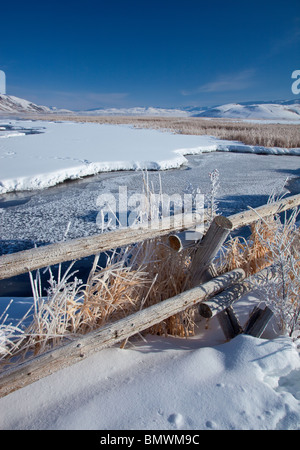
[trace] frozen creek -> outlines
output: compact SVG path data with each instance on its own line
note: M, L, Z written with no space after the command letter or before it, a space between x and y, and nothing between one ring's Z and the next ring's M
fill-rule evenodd
M97 199L100 194L107 193L118 194L120 186L127 186L128 198L133 193L142 192L143 180L141 171L121 171L101 174L75 181L64 183L51 188L39 191L13 193L0 195L0 238L1 254L14 252L40 245L61 241L66 238L71 239L95 234L99 232L96 222L98 212ZM160 173L163 192L170 195L183 193L190 183L194 188L199 187L202 193L209 193L210 186L209 173L216 169L220 172L219 207L220 213L227 215L243 210L249 206L256 207L267 202L268 197L274 190L280 191L286 179L291 177L286 186L291 194L296 194L300 191L299 184L300 169L298 156L286 155L262 155L230 152L226 153L213 152L187 157L188 163L180 169L172 169L165 171L149 171L149 180L153 183L155 191L159 191L159 175ZM8 283L1 282L0 289L4 294L13 295L7 287Z

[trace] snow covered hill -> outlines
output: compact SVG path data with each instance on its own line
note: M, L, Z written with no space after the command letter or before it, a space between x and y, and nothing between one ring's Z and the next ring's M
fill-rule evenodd
M37 105L30 101L9 95L0 94L0 113L37 113L41 114L56 113L72 114L90 116L143 116L188 117L198 113L203 112L206 108L195 108L194 107L180 108L143 107L119 108L102 108L102 107L94 109L73 111L66 109Z
M9 95L0 94L0 113L30 113L45 114L54 113L89 116L126 116L191 117L224 118L246 120L262 120L300 121L300 100L266 102L244 103L240 104L234 103L216 106L211 108L197 106L171 107L167 108L150 106L144 107L139 106L127 108L107 108L103 107L87 110L72 111L65 109L37 105L30 101Z
M39 105L25 99L9 95L0 94L0 113L10 113L8 114L20 113L24 114L25 113L50 114L48 113L72 113L72 111L65 109L59 109L54 107L50 107Z
M208 117L225 118L248 119L284 120L300 120L300 103L282 102L284 103L267 103L261 104L257 103L251 104L227 104L215 107L199 113L194 116L198 117Z
M241 120L252 119L276 120L287 121L300 120L300 101L275 101L277 102L263 103L263 102L239 104L228 104L216 106L212 108L202 107L183 107L173 108L151 107L115 108L103 108L81 111L76 111L76 114L83 115L89 115L102 116L113 115L118 116L122 115L127 116L153 116L176 117L196 117L242 119Z
M188 117L192 115L196 112L203 112L206 108L197 108L196 110L189 108L172 108L150 107L134 107L130 108L103 108L88 110L80 111L76 111L77 114L81 115L112 116L110 115L125 116L149 116L172 117Z
M0 112L13 113L50 113L51 109L45 106L39 106L27 100L23 99L13 96L8 95L0 94Z

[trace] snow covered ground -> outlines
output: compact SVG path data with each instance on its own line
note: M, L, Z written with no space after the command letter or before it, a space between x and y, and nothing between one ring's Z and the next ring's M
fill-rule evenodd
M300 429L300 358L296 343L287 337L274 337L271 326L261 339L241 334L226 344L217 319L212 318L206 331L204 321L200 323L197 336L187 339L168 337L146 336L146 342L133 339L124 350L116 347L101 351L75 365L62 370L0 399L0 429L103 430L165 430L171 431L186 430L250 430ZM237 303L235 308L241 320L245 320L245 310L255 299L249 296ZM106 435L102 431L99 436Z
M162 170L179 167L187 161L184 155L218 151L231 152L300 155L300 149L267 148L255 146L249 146L232 141L224 141L208 136L196 136L175 134L153 130L138 129L125 125L102 125L90 123L78 123L66 122L60 123L48 122L12 121L8 124L0 121L0 177L0 194L8 192L41 189L60 183L68 179L74 179L93 174L117 170L136 170L140 169L157 170ZM35 132L30 134L30 129Z

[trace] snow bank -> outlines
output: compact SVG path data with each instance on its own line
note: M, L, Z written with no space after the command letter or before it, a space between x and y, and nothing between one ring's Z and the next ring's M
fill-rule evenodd
M274 330L275 322L271 320L261 339L241 334L227 343L216 316L207 323L205 319L197 323L197 335L188 339L170 337L146 336L146 341L132 338L124 350L117 347L105 349L77 363L10 394L0 400L0 429L102 430L240 430L251 430L300 429L300 360L296 342L285 336L277 336ZM259 300L255 294L248 294L239 300L234 307L240 323L244 325L253 307ZM16 298L10 317L22 317L32 298ZM9 299L0 298L5 307Z
M30 190L46 188L70 179L75 179L101 172L144 169L153 170L164 170L172 168L177 168L186 163L185 155L216 151L225 151L300 155L300 149L267 148L243 145L233 141L226 141L208 136L191 136L175 134L153 130L138 129L125 125L102 125L90 123L78 123L66 122L60 123L36 121L10 121L10 125L16 123L18 127L38 129L44 132L24 135L10 135L1 129L5 128L5 122L0 123L0 132L6 139L1 139L0 150L0 194L12 191Z
M287 337L266 340L240 335L229 342L218 346L198 348L197 339L178 339L150 337L146 343L127 349L112 348L104 350L85 360L0 399L0 429L74 429L123 430L141 430L266 429L300 429L300 360L295 344Z

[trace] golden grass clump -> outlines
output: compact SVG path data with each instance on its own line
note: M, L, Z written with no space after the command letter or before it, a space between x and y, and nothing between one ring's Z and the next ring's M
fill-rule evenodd
M299 230L295 225L296 214L292 214L291 218L281 223L279 216L272 216L258 221L251 225L251 234L248 241L238 236L233 238L231 237L224 246L223 253L220 259L216 264L220 273L224 273L237 268L242 268L248 277L273 264L276 256L278 256L275 251L275 246L278 246L278 251L283 253L289 250L294 254L299 251ZM292 243L292 245L287 247L287 243Z
M251 225L251 234L248 241L239 236L230 238L224 246L222 258L217 264L219 264L219 271L223 273L230 271L236 268L242 268L245 272L247 276L253 275L271 264L272 258L272 253L269 248L265 245L264 241L273 242L277 228L277 224L273 217L271 217L262 221L258 221Z
M127 316L164 300L172 297L187 289L189 285L189 274L188 270L190 259L187 252L175 253L168 245L166 237L146 241L124 250L119 255L116 253L108 259L106 267L92 269L88 282L83 292L83 301L80 311L81 322L78 331L84 333ZM185 337L194 333L193 310L175 315L148 329L146 333L162 335L172 335Z
M135 257L139 264L143 263L145 269L151 282L151 288L144 287L142 307L145 308L172 297L188 289L190 280L189 274L190 256L188 250L178 253L173 251L168 244L168 237L142 242L135 250ZM194 334L194 317L195 311L193 307L181 313L177 314L154 326L147 330L148 333L163 335L171 335L185 337Z
M108 256L105 267L98 267L99 256L95 257L94 263L85 286L75 276L75 272L70 272L74 262L62 276L60 265L57 280L54 279L50 268L49 286L46 297L42 297L42 289L39 271L35 280L30 273L34 300L31 323L26 327L21 327L22 319L19 325L13 328L2 321L0 328L0 361L6 365L14 356L17 361L29 354L37 355L60 344L67 339L72 339L77 335L82 335L107 324L115 321L176 295L189 287L189 274L188 270L190 259L187 252L176 253L168 247L166 237L143 242L114 252ZM171 317L159 324L148 329L145 333L186 337L194 333L194 320L195 308L190 309ZM1 329L5 330L5 339L1 337Z
M139 310L142 300L143 291L149 289L150 281L147 273L142 266L138 266L132 267L129 262L131 256L129 248L124 248L120 253L114 252L107 260L106 266L102 268L97 267L98 256L96 258L87 283L82 293L83 301L80 307L79 312L80 322L78 326L78 332L84 334L94 329L127 316Z
M243 268L248 276L254 275L263 269L268 268L263 281L260 285L253 280L253 286L259 289L263 299L271 308L275 315L279 329L283 333L288 333L291 337L299 329L300 309L300 232L296 224L296 219L299 211L295 209L288 218L287 213L282 223L279 216L271 217L257 221L251 228L252 232L248 242L239 237L231 238L225 246L223 255L216 263L220 274L239 267Z

